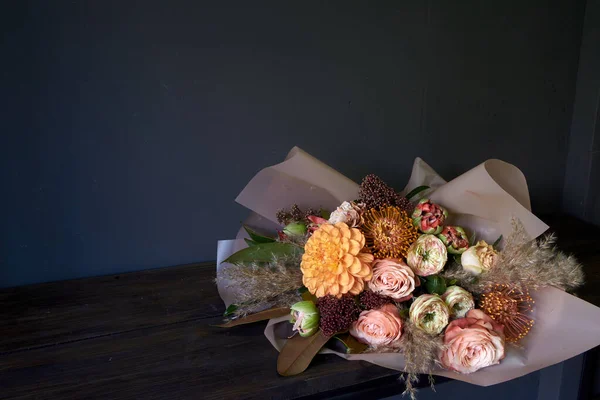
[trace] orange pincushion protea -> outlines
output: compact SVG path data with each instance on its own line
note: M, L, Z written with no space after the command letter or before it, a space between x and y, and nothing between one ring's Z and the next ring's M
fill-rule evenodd
M340 297L345 293L358 294L364 289L364 282L370 280L372 276L371 265L374 259L373 255L361 252L365 244L365 237L358 229L348 227L346 223L341 222L334 225L328 224L321 225L319 229L314 232L305 245L301 265L303 276L303 282L310 292L318 297L329 295Z
M394 206L387 206L378 210L373 208L367 211L364 215L364 223L362 227L366 237L367 246L377 259L392 258L405 258L407 254L408 249L420 236L416 228L404 210Z

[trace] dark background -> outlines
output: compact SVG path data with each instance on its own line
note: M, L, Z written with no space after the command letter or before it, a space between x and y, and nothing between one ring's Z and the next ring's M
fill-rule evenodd
M573 144L572 130L585 139L595 129L596 114L587 111L598 91L578 79L578 59L595 51L587 35L597 35L597 28L584 29L586 1L392 1L367 2L197 2L96 1L14 2L2 4L0 142L2 205L0 209L0 287L120 272L215 259L216 240L233 237L247 211L232 200L259 169L280 161L295 144L356 181L373 171L399 189L404 188L414 157L421 156L448 180L489 158L499 158L518 166L527 176L535 213L558 212L565 207L590 220L598 216L587 202L594 193L581 192L593 178L589 168L596 153L586 139ZM573 109L587 125L572 122Z

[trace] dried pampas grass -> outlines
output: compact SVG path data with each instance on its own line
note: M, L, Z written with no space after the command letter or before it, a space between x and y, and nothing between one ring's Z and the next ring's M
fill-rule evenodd
M243 317L247 315L261 311L267 308L289 306L302 299L297 290L302 286L302 274L299 266L300 260L296 257L292 258L286 257L274 257L270 263L248 263L236 265L229 265L223 269L220 276L217 280L224 279L227 283L227 287L235 289L237 308L233 314L234 318Z
M432 383L432 378L431 374L436 367L439 354L444 348L442 335L432 336L418 328L408 320L404 320L402 337L398 342L384 347L370 348L364 352L369 353L399 353L403 355L405 360L404 374L400 377L405 382L406 388L403 395L409 394L412 400L416 399L416 388L413 386L418 383L420 374L429 374L430 383Z
M444 346L442 336L432 336L421 330L407 320L404 325L404 330L401 342L401 350L405 358L405 375L402 376L405 382L406 388L403 395L409 394L412 400L416 400L416 390L413 385L418 383L419 374L428 373L431 385L433 386L433 380L431 373L435 368L438 357Z
M443 275L448 280L456 279L459 285L473 293L480 294L486 291L490 286L509 282L513 285L523 290L527 289L534 290L548 286L553 286L565 290L572 290L584 284L584 277L581 265L574 258L563 253L555 247L556 238L553 234L547 235L537 240L531 240L521 222L513 219L513 233L505 240L504 248L499 254L499 258L496 265L489 271L478 276L474 276L456 263L448 269Z

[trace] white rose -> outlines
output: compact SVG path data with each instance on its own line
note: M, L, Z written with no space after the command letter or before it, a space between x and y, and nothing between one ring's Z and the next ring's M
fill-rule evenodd
M412 268L416 275L425 276L436 274L442 270L447 262L447 249L443 242L438 238L431 234L423 234L408 248L406 259L408 265Z
M463 269L476 275L486 272L493 268L498 258L498 253L493 248L493 246L488 244L484 240L480 241L474 246L469 247L461 256L461 264Z
M467 312L475 307L474 297L466 290L458 286L449 286L441 297L445 302L449 308L451 313L452 317L456 318L460 318L464 317Z
M361 217L359 211L359 207L349 202L345 201L334 211L331 213L328 223L335 224L341 222L345 223L351 227L355 227L359 225Z
M438 295L424 294L415 299L409 310L409 317L411 322L418 328L432 335L437 335L448 325L450 312L445 302Z

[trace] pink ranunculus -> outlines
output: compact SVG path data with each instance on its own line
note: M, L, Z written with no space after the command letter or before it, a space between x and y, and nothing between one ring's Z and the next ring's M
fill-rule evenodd
M389 297L398 302L406 301L412 298L415 287L419 286L420 282L413 271L404 261L397 259L383 259L375 261L372 267L373 275L368 285L372 291L381 295Z
M350 334L356 338L357 340L374 348L388 345L400 339L402 334L402 322L397 307L391 304L387 304L380 308L375 310L369 310L361 312L358 320L353 323L350 328Z
M505 357L505 344L504 327L497 323L482 311L478 309L468 311L465 318L458 319L451 322L446 329L444 336L445 350L441 352L440 362L447 369L466 374L472 373L482 368L497 364Z

